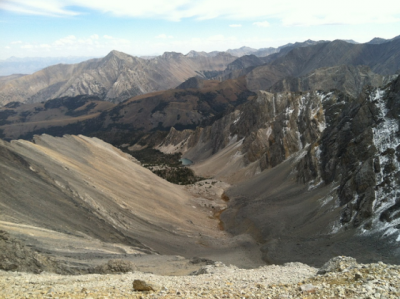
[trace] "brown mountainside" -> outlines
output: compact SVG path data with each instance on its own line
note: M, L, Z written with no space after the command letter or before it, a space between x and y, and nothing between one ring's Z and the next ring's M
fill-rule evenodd
M199 56L195 57L188 57L178 53L165 53L161 56L148 60L135 57L116 51L112 51L105 58L89 60L78 64L52 66L32 74L8 82L0 87L0 106L14 101L23 102L39 102L64 96L95 95L108 101L119 102L134 96L142 94L176 87L188 78L198 75L205 76L206 72L221 71L236 58L226 53L220 53L212 57Z
M165 152L182 152L185 157L195 162L192 168L199 175L216 177L236 184L225 193L231 198L228 208L221 216L228 231L236 233L250 232L254 238L263 244L262 249L266 262L288 262L288 256L296 256L300 261L315 262L335 254L351 255L364 260L384 259L399 263L400 255L397 246L400 236L399 224L398 181L400 166L398 158L400 147L398 121L400 117L399 109L400 77L385 86L376 88L367 86L356 99L337 91L324 92L320 91L275 93L259 92L256 98L242 105L210 126L181 132L173 129L158 148Z
M102 101L98 97L89 96L67 97L51 100L44 103L28 104L10 103L0 109L0 128L3 138L8 139L24 138L29 139L35 134L47 133L58 136L65 134L83 134L91 136L97 136L115 144L130 142L141 134L156 130L168 130L173 126L177 128L194 128L201 124L208 124L221 117L226 110L232 109L238 105L245 102L254 94L247 89L244 78L221 82L214 80L204 80L191 78L178 89L174 89L137 96L118 104ZM189 83L194 80L195 84ZM125 136L129 139L124 141Z
M0 224L2 229L21 240L31 248L65 261L69 267L84 271L96 259L107 259L119 257L124 259L155 253L186 256L186 257L201 256L242 264L260 262L249 250L247 241L245 247L226 233L218 229L218 220L212 217L211 208L205 207L204 202L210 205L212 201L190 193L184 186L174 185L158 177L147 169L140 166L135 159L99 139L82 136L67 136L56 138L45 134L34 138L33 142L18 140L8 143L0 140L0 197L1 213ZM233 253L238 253L242 256L236 259Z
M277 82L267 90L271 92L286 92L291 91L293 92L315 90L321 90L328 91L334 89L344 92L353 97L357 97L361 92L364 86L367 85L378 87L384 85L392 79L393 79L395 75L389 76L383 76L372 72L370 68L366 66L359 66L343 65L341 66L326 67L314 70L306 75L298 77L287 77Z
M265 90L283 78L303 76L318 68L342 65L365 65L370 67L373 72L383 75L390 75L396 73L400 68L400 38L395 40L380 44L353 44L338 40L331 42L327 42L305 47L300 47L293 49L285 55L280 57L268 64L254 68L248 73L246 77L249 89L254 90Z

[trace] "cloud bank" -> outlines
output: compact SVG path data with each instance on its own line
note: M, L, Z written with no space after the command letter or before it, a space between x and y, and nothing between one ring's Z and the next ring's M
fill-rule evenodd
M379 23L398 22L400 18L400 5L394 5L393 0L382 0L378 2L369 0L363 1L361 5L358 1L339 0L335 1L295 0L249 0L245 1L239 0L222 0L218 1L204 0L149 0L140 2L128 0L87 0L83 2L79 0L56 0L52 1L36 0L1 0L0 9L23 14L31 14L62 17L79 15L78 7L116 16L162 19L173 21L179 21L186 18L192 18L200 20L223 18L232 20L277 20L285 26L304 26ZM267 27L268 22L260 21L254 25Z

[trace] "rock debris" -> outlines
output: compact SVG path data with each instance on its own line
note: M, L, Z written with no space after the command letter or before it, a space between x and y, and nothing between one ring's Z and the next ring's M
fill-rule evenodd
M381 262L370 264L359 264L346 257L338 257L330 261L329 271L324 274L317 274L318 269L299 263L288 263L283 266L271 265L249 270L241 269L234 266L226 266L221 263L204 266L204 274L188 276L161 276L148 273L136 272L102 275L96 274L73 276L58 275L50 273L32 274L17 272L0 271L0 298L131 298L241 298L372 298L388 299L400 297L400 265L388 265ZM144 284L157 285L156 291L135 291L132 285L135 280L141 280Z

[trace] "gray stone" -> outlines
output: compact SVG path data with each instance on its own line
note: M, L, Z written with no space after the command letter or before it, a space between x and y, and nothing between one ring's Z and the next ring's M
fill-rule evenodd
M342 272L346 269L353 268L357 266L358 265L356 261L357 260L351 257L339 256L331 259L326 263L318 270L317 274L325 274L331 272Z
M149 283L142 280L134 280L133 283L133 288L135 291L146 292L152 291L156 291L160 288L159 287L152 283Z

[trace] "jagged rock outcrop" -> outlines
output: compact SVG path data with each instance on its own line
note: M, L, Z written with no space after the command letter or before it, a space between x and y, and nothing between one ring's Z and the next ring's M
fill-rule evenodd
M207 72L222 71L236 58L226 53L219 53L214 56L204 56L188 57L179 53L167 52L153 59L147 60L132 56L116 51L112 51L105 58L89 60L78 64L52 66L32 74L8 82L0 86L0 106L14 101L34 103L65 96L71 97L85 94L98 96L107 101L119 102L137 95L173 88L189 78L197 75L204 76Z
M299 91L304 92L310 90L330 90L335 89L346 93L352 97L357 97L361 92L364 86L369 85L374 87L378 87L384 85L393 79L393 76L383 76L372 72L370 68L366 66L360 66L342 65L317 69L304 76L298 77L288 77L277 82L267 90L271 92L286 92L290 91L295 92Z
M29 272L40 273L44 271L50 272L54 272L62 274L69 274L67 267L46 256L38 253L28 247L20 241L13 237L8 233L0 229L0 270L10 271Z
M233 112L228 114L209 127L199 128L191 132L187 131L179 132L171 129L170 133L159 147L163 151L173 152L182 151L186 157L198 163L211 157L221 151L228 150L234 151L231 155L227 154L219 163L212 163L218 166L216 176L222 169L223 177L227 179L237 170L253 164L252 174L277 165L293 154L298 152L319 138L325 126L325 118L321 101L325 94L321 92L295 93L288 93L276 94L260 91L255 99L244 104ZM233 169L229 170L224 168L236 165ZM329 97L337 97L332 92ZM220 163L226 166L219 168Z
M210 126L192 131L177 132L173 129L160 146L160 150L179 151L196 163L191 167L199 174L220 177L232 182L241 182L226 193L231 199L228 209L221 215L225 226L229 231L239 234L249 230L259 242L266 242L263 250L266 260L284 259L278 251L283 250L284 242L288 244L299 242L292 236L310 234L306 247L325 246L330 238L338 240L334 250L345 250L348 254L352 249L341 242L353 238L351 247L360 249L359 255L367 256L391 252L395 260L400 258L391 245L400 239L400 207L398 198L399 186L398 178L400 171L399 155L400 145L398 122L400 118L400 77L380 88L366 87L357 98L336 91L326 92L316 91L300 93L277 93L259 92L257 98L242 105ZM386 249L372 245L371 240L381 240ZM281 218L273 214L275 210L282 214Z
M400 55L400 39L396 39L380 44L353 44L338 40L331 42L325 42L305 47L298 47L293 49L286 54L265 65L257 67L251 70L246 76L249 89L254 91L267 89L280 80L287 77L296 77L303 76L319 68L343 65L366 65L375 73L383 75L390 75L395 74L400 67L399 59Z

